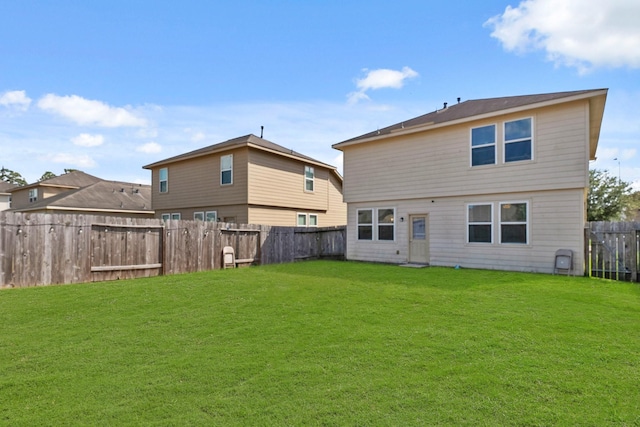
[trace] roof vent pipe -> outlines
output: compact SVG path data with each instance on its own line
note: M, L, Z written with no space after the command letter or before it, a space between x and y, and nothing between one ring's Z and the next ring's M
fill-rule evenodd
M261 131L260 138L263 138L263 134L264 126L261 126Z
M460 104L461 99L459 96L457 99L458 104L459 102Z
M445 102L444 105L444 109L448 108L447 107L447 102Z

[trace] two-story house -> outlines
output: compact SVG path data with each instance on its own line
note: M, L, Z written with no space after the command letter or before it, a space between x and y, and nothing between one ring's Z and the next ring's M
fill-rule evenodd
M234 223L288 226L333 226L346 224L346 205L342 199L342 177L334 167L254 135L246 135L153 163L143 167L152 171L152 203L156 216L166 219L193 219Z
M36 213L77 213L125 217L131 217L154 218L154 213L151 208L151 186L125 182L104 180L81 171L76 170L48 179L9 190L12 197L12 211Z
M409 263L552 273L557 249L570 249L573 253L573 274L584 274L584 228L586 221L586 197L589 186L588 162L595 158L607 93L607 89L600 89L464 101L412 119L332 145L344 153L344 198L348 205L347 259L395 263Z

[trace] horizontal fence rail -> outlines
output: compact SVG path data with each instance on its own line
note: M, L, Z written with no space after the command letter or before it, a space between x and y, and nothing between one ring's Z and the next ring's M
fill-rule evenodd
M0 212L0 288L20 287L101 281L184 273L218 269L223 267L222 250L227 246L234 248L237 266L293 262L299 260L323 258L344 259L347 227L321 227L315 228L244 225L198 221L131 218L69 214L37 214Z

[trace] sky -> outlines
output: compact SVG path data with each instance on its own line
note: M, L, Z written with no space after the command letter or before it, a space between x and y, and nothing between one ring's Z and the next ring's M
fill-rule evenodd
M342 169L342 155L332 144L442 108L444 102L487 98L590 89L609 88L596 159L589 167L606 170L640 190L640 0L488 0L480 1L278 0L263 1L67 0L0 0L0 165L19 173L31 184L48 171L61 175L65 169L78 169L107 180L150 183L151 173L142 166L179 154L252 133L259 136L264 125L264 138Z

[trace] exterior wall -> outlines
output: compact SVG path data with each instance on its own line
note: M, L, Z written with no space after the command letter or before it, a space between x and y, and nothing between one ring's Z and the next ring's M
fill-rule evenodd
M319 210L326 211L328 207L329 180L330 170L308 163L259 150L251 150L249 157L249 192L248 199L250 204L255 205L283 207L306 210ZM305 191L305 165L314 167L314 192Z
M452 266L459 265L465 268L493 269L529 272L552 273L556 249L571 249L574 254L574 273L580 275L584 273L584 242L585 202L583 189L511 193L484 195L359 203L349 204L347 236L347 259L391 263L404 263L408 261L409 252L409 214L428 214L429 264L435 266ZM529 202L529 239L528 244L499 244L499 202ZM358 241L357 236L357 210L363 208L395 208L395 241ZM479 203L493 203L493 243L467 243L467 205Z
M343 201L342 186L342 182L336 175L332 173L329 179L328 209L326 213L326 225L323 221L320 226L332 226L347 225L347 204Z
M588 134L589 128L588 101L578 101L561 106L551 107L408 135L388 138L382 141L343 147L345 177L344 194L346 203L360 202L370 200L393 200L407 198L438 197L471 194L491 194L503 191L506 183L511 191L533 191L588 187ZM509 163L502 162L504 148L501 143L504 121L533 117L533 160ZM470 128L496 123L497 132L497 164L470 167Z
M2 194L1 196L0 194L0 211L6 210L10 208L11 208L11 204L10 199L11 201L11 196L7 194L7 195Z
M152 170L152 205L156 213L169 211L177 212L183 209L192 213L214 205L217 211L226 206L241 205L247 203L247 162L248 152L246 148L185 160L167 165L168 171L168 191L164 193L159 193L159 171L163 167L157 167ZM220 185L220 156L233 154L233 183L229 185Z
M163 214L172 214L179 213L182 220L193 220L195 212L217 211L218 222L222 222L226 218L235 218L235 223L248 224L249 222L248 209L247 205L227 205L225 206L206 206L194 208L192 207L186 208L166 209L158 211L155 211L155 218L161 218Z
M19 209L28 208L31 203L29 200L29 191L32 189L38 189L38 201L43 200L50 197L73 190L69 188L52 187L48 186L39 186L35 187L31 187L12 192L12 209Z

